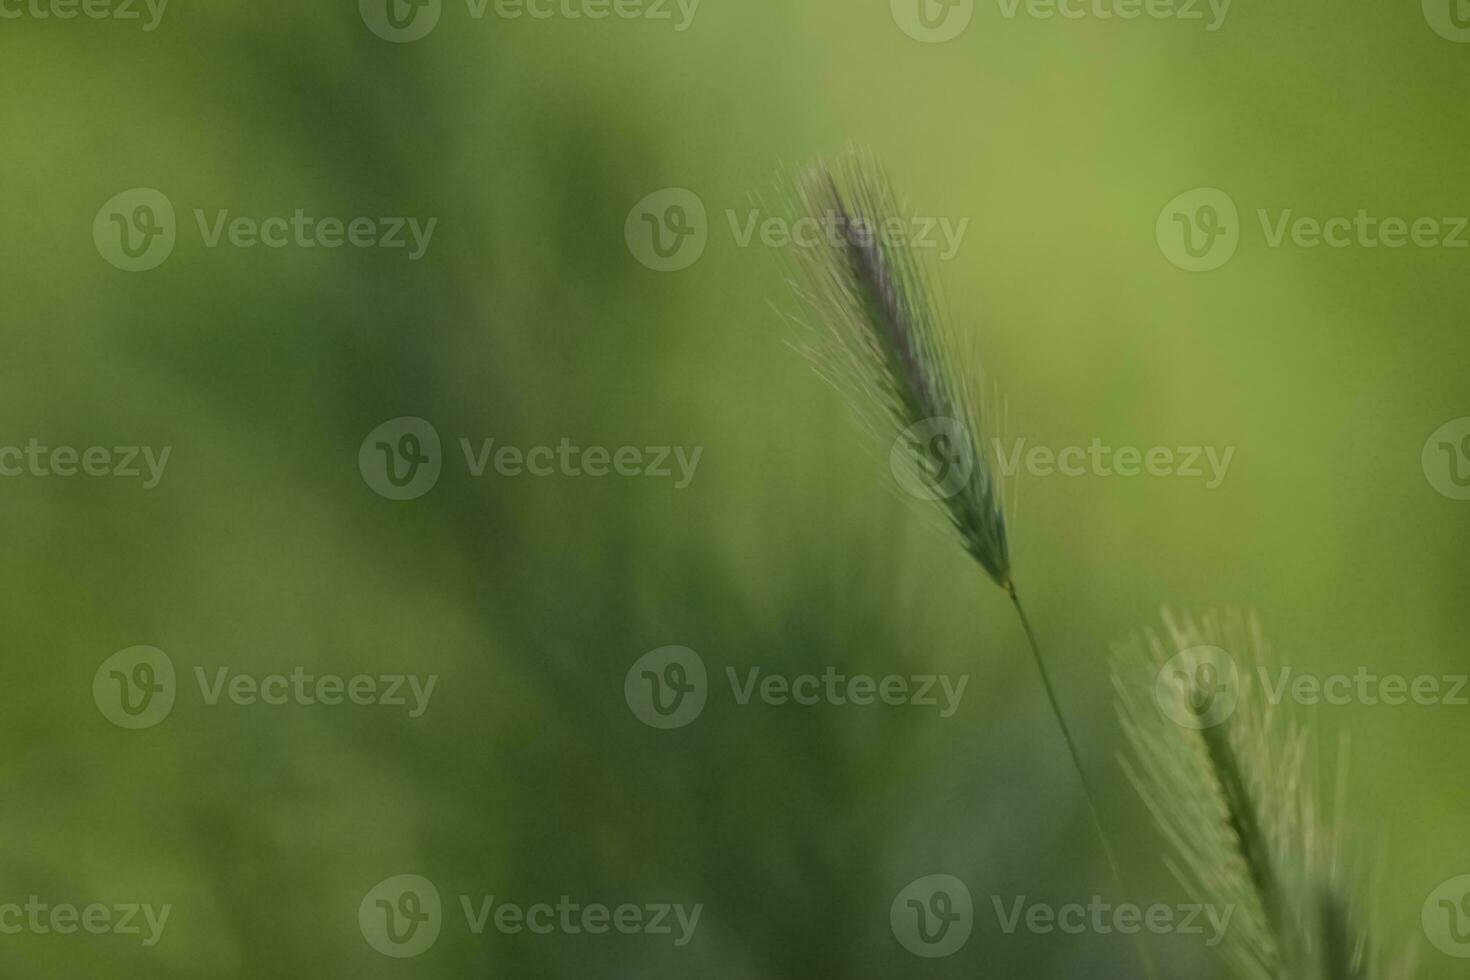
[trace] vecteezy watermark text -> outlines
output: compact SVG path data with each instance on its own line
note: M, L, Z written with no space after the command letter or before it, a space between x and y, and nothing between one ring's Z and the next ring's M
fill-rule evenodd
M80 932L96 935L140 936L143 947L155 947L161 939L173 908L169 903L156 908L151 904L126 903L113 905L93 903L80 906L70 903L49 903L32 894L23 905L13 902L0 904L0 935L16 935L24 933L70 935Z
M482 479L492 472L503 478L530 477L652 478L671 481L674 489L683 490L693 482L704 448L664 445L581 446L565 436L557 443L523 447L498 443L494 436L473 440L462 436L458 441L467 476ZM392 500L408 500L423 496L437 483L444 465L440 437L432 424L418 417L399 417L377 426L360 444L358 456L359 470L365 483L379 495Z
M957 711L969 680L969 675L907 674L876 675L847 673L829 665L819 673L781 673L754 666L740 670L728 665L723 673L734 704L745 707L756 701L772 707L852 706L862 708L879 706L935 709L941 718L951 718ZM704 660L691 648L667 645L643 655L625 672L624 698L636 718L653 728L672 729L687 726L701 714L711 692Z
M35 20L71 20L80 16L93 20L140 21L142 32L153 32L159 25L170 0L0 0L0 20L30 19Z
M1164 477L1202 480L1207 489L1217 489L1223 482L1235 453L1235 446L1220 448L1204 445L1156 446L1110 446L1095 436L1089 445L1055 447L1040 445L1028 446L1026 438L1012 440L1009 447L997 438L991 442L996 467L1004 478L1013 478L1023 470L1034 477ZM949 499L969 486L977 465L976 455L980 453L963 423L948 417L934 417L911 425L896 437L890 449L890 466L896 480L907 493L924 500Z
M1143 932L1204 937L1206 947L1216 947L1225 937L1235 906L1192 903L1173 905L1157 903L1146 906L1129 903L1113 903L1096 894L1085 901L1058 904L1030 901L1027 896L991 896L990 903L999 931L1006 936L1017 933L1081 935L1085 933L1135 935ZM970 890L962 880L949 874L934 874L915 879L898 892L890 907L890 927L902 947L922 958L942 958L953 954L966 944L974 926L975 908Z
M225 702L241 707L326 706L381 707L407 709L408 718L420 718L427 710L439 676L395 673L345 675L309 672L299 665L286 672L246 673L224 666L209 668L195 666L192 671L203 705L213 707ZM104 717L120 727L132 729L150 728L162 722L172 711L180 689L172 659L157 647L137 646L118 651L101 663L93 678L93 700Z
M1269 704L1278 705L1288 699L1303 706L1325 705L1337 707L1353 704L1368 706L1470 706L1470 674L1380 674L1362 665L1353 671L1324 674L1298 671L1294 667L1255 665L1255 680ZM1227 650L1210 644L1186 648L1170 658L1157 672L1154 689L1159 711L1183 728L1202 729L1221 725L1233 715L1250 674L1243 675L1234 657Z
M141 479L143 489L153 489L160 483L169 460L172 447L130 446L93 446L82 448L67 445L49 446L32 436L24 446L0 446L0 477L78 477Z
M1086 447L1075 445L1056 448L1040 445L1027 447L1027 439L1016 439L1006 448L999 439L993 440L998 467L1005 477L1015 476L1023 466L1029 475L1040 477L1059 475L1069 477L1093 476L1130 478L1143 476L1203 479L1206 489L1218 489L1226 475L1237 448L1195 445L1138 447L1134 446L1108 447L1096 436Z
M1003 20L1014 20L1021 16L1036 20L1097 21L1172 20L1187 24L1203 24L1205 32L1214 32L1222 28L1233 0L996 0L996 6ZM955 39L967 29L974 16L977 0L889 0L892 17L900 29L913 39L926 43L941 43Z
M763 247L773 249L841 248L847 241L867 246L904 247L919 251L934 252L942 262L957 256L971 219L915 215L893 216L875 224L862 218L850 219L835 209L795 218L754 208L743 211L728 208L724 214L732 241L737 248ZM625 218L624 233L627 248L640 264L659 272L673 272L689 268L703 256L710 236L708 213L702 198L686 188L672 187L653 192L637 202Z
M427 251L439 218L316 216L299 207L290 213L260 217L236 214L229 209L215 209L212 213L196 207L192 213L202 245L209 250L225 246L242 249L317 249L334 250L339 248L405 250L410 261L421 260ZM100 208L93 222L93 241L103 258L115 267L130 272L148 271L162 264L174 251L179 233L174 207L168 196L152 188L132 188L113 197Z
M1205 936L1205 946L1213 948L1223 940L1236 907L1194 903L1175 905L1157 903L1144 907L1131 903L1111 903L1094 894L1085 905L1079 902L1057 905L1028 901L1026 896L1015 896L1005 901L999 896L990 896L994 912L1003 933L1010 935L1021 929L1034 934L1050 934L1056 932L1072 935L1088 933L1133 935L1145 931L1158 935L1171 934Z
M867 248L877 244L892 248L902 246L922 251L936 250L941 261L952 259L958 252L964 236L971 222L969 218L956 220L921 216L891 217L875 225L861 219L849 220L836 210L829 210L820 215L809 215L794 220L780 215L767 215L757 209L748 210L742 216L730 208L725 214L734 242L740 248L750 247L758 239L760 244L769 248L814 248L823 246L841 248L850 241Z
M1470 217L1427 215L1409 217L1376 215L1366 208L1357 208L1353 214L1303 215L1290 208L1256 209L1255 214L1265 246L1274 250L1289 246L1309 250L1321 248L1335 249L1394 250L1404 248L1457 250L1470 247ZM1188 271L1204 272L1220 268L1233 257L1242 239L1243 229L1237 206L1229 194L1215 187L1200 187L1178 195L1167 203L1156 218L1155 233L1160 250L1172 264Z
M466 12L471 20L480 21L492 12L497 19L508 21L544 21L556 19L576 21L641 20L656 23L672 23L675 33L683 33L691 27L702 0L465 0ZM439 23L443 10L443 0L359 0L360 15L368 29L384 40L395 43L413 42L428 36Z
M458 902L468 933L478 937L490 929L504 935L642 935L667 938L676 947L684 947L693 940L704 908L703 903L620 903L582 902L564 894L554 902L511 903L498 896L461 894ZM395 958L409 958L426 952L437 940L444 925L443 903L436 885L420 875L405 874L388 877L368 891L358 909L359 928L368 944L380 953Z

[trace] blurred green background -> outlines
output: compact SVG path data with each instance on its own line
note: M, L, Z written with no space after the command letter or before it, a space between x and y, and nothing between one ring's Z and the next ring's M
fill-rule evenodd
M981 2L964 32L942 45L915 41L883 2L704 0L692 20L507 19L446 0L432 33L408 44L382 40L351 3L264 5L172 2L152 32L133 20L0 19L3 257L0 445L172 446L166 475L154 490L129 480L22 476L0 479L4 626L0 902L171 903L167 932L155 947L117 935L0 935L0 973L28 977L1135 977L1135 947L1122 935L1004 935L989 900L1183 902L1146 813L1118 768L1108 645L1151 624L1160 605L1255 607L1282 660L1308 672L1463 673L1470 504L1435 492L1419 461L1430 432L1468 414L1465 250L1268 247L1256 214L1446 216L1470 214L1463 101L1470 48L1435 34L1418 4L1235 3L1219 30L1176 19L1042 19ZM919 212L971 220L959 254L935 267L956 321L975 333L1016 435L1043 445L1236 446L1227 480L1022 477L1012 529L1016 568L1131 882L1117 897L1011 609L968 558L893 491L884 448L867 446L839 399L790 351L778 252L736 243L725 214L770 196L779 172L852 142L874 149ZM1352 735L1348 821L1387 944L1424 944L1421 977L1461 977L1463 966L1422 941L1420 905L1439 882L1470 871L1464 756L1470 708L1358 705L1310 715L1324 746ZM555 902L563 893L583 902L703 902L697 937L471 935L456 896ZM969 674L955 717L912 708L736 705L721 677L757 665L768 671ZM298 207L313 215L438 217L429 251L205 247L192 212L287 216ZM206 705L193 667L251 673L438 674L431 708ZM695 480L467 475L458 437L516 445L703 446ZM889 904L907 882L936 872L959 876L976 898L975 934L952 957L917 959L889 931ZM644 726L623 701L624 674L642 654L675 643L698 651L714 688L699 720L674 732ZM439 942L415 959L385 958L363 940L357 906L376 882L406 872L432 879L446 903ZM400 415L430 419L444 441L444 474L425 497L398 503L371 492L356 463L366 433ZM1164 203L1195 186L1224 189L1240 209L1240 249L1221 269L1192 274L1169 263L1153 233ZM165 650L180 673L172 715L136 732L111 725L91 699L92 676L110 654L143 643ZM103 202L132 187L158 188L178 211L178 245L157 269L128 274L100 257L90 229ZM630 207L663 187L688 188L708 209L708 246L696 264L673 274L646 269L623 240ZM1150 941L1165 976L1226 976L1196 936Z

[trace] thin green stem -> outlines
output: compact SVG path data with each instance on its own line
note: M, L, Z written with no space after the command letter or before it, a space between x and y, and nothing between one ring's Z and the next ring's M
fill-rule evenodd
M1113 879L1120 892L1126 895L1127 890L1107 833L1101 820L1094 791L1084 768L1078 747L1058 701L1052 681L1033 629L1019 599L1014 583L1008 580L1005 586L1019 617L1055 719L1059 727L1084 794L1093 826L1099 840ZM1153 962L1141 937L1134 936L1147 977L1157 978Z

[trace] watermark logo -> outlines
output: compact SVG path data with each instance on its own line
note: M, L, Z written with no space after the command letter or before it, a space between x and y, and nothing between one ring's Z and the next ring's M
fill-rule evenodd
M172 661L162 650L149 646L135 646L117 652L107 658L95 673L93 681L93 699L102 715L117 726L128 729L145 729L161 723L172 711L176 696L176 677Z
M1412 217L1374 214L1362 206L1353 213L1322 216L1299 214L1292 208L1254 209L1265 248L1334 249L1396 250L1404 248L1456 250L1470 248L1470 217L1423 215ZM1219 268L1233 256L1244 231L1233 199L1216 188L1200 188L1175 197L1159 214L1155 233L1162 253L1176 266L1191 271L1208 271Z
M162 264L171 254L175 246L177 229L173 205L164 194L152 188L140 187L125 191L108 200L98 211L93 223L93 240L101 256L114 267L129 272L148 271Z
M428 35L436 26L442 13L442 0L359 0L359 11L366 26L377 36L392 43L405 43L419 40Z
M942 262L957 256L972 220L968 218L935 217L918 214L894 215L881 220L849 216L835 207L797 217L750 208L740 211L729 207L723 211L730 238L736 248L845 250L851 246L932 253ZM663 272L682 271L701 258L712 232L705 203L693 192L680 188L668 188L649 195L636 204L625 221L625 238L630 252L645 266Z
M600 21L613 17L622 20L641 20L673 23L675 33L683 33L691 27L701 0L465 0L466 13L472 21L482 21L492 11L497 19L511 21L526 19L544 21L555 19ZM397 44L423 39L438 25L442 11L442 0L359 0L359 9L364 23L378 37Z
M481 937L489 928L503 935L605 935L610 933L671 937L674 946L683 947L693 940L704 907L701 902L689 907L679 903L618 904L584 903L562 894L557 902L514 903L495 895L460 895L458 901L468 934ZM427 951L437 940L446 921L439 892L429 879L404 873L385 879L368 892L358 907L359 928L368 944L385 956L410 959Z
M819 673L786 674L751 665L742 671L727 665L723 673L730 698L741 708L757 703L773 707L904 707L935 709L942 720L953 717L958 712L970 675L898 674L881 675L849 674L830 664ZM687 726L699 716L713 690L703 660L688 647L664 647L640 657L625 675L624 696L635 716L652 727L669 729Z
M1240 238L1239 215L1235 204L1228 194L1216 188L1204 187L1187 191L1170 200L1160 212L1156 222L1156 241L1164 256L1179 268L1194 272L1211 271L1224 265L1235 254Z
M239 706L343 706L405 708L409 718L421 718L427 711L439 678L437 674L358 674L350 676L310 673L300 665L286 672L258 675L233 671L228 665L210 669L197 665L191 670L203 704L211 708L225 702ZM162 722L172 711L178 692L175 669L169 656L154 647L140 646L120 651L107 659L93 677L93 698L103 716L122 728L149 728Z
M1448 422L1436 429L1425 442L1421 456L1421 465L1429 483L1440 495L1457 500L1470 500L1470 417L1462 417Z
M363 937L372 948L386 956L397 958L411 958L426 952L438 940L443 920L441 898L433 883L419 875L401 874L387 878L372 888L363 899L358 909L358 921Z
M689 268L703 255L709 236L708 216L703 201L693 192L683 188L666 188L645 196L630 211L625 222L625 241L632 255L647 268L661 272L674 272Z
M1162 714L1179 726L1197 730L1213 727L1226 721L1235 711L1240 691L1240 676L1235 660L1227 651L1215 646L1201 645L1183 650L1167 661L1156 676L1155 697Z
M933 874L915 880L901 890L892 902L890 909L890 925L894 936L904 948L915 955L926 958L940 958L952 955L965 945L973 929L974 913L972 896L963 881L951 875Z
M475 440L461 435L457 440L467 476L478 480L492 475L507 478L595 478L615 477L669 480L676 491L686 489L695 477L704 447L664 445L582 446L563 436L556 444L517 446L488 437ZM387 421L369 433L358 449L359 469L366 484L376 493L393 500L410 500L424 495L437 483L444 465L439 435L430 422L413 416Z
M442 452L438 432L431 423L419 417L400 417L381 424L370 432L361 444L358 456L359 470L366 484L377 494L391 500L412 500L427 494L438 481L442 467Z
M967 486L975 465L974 452L968 431L957 419L936 416L907 427L897 438L890 449L890 467L895 478L904 491L921 500L943 500L954 496Z
M1461 875L1442 882L1427 897L1421 909L1421 923L1426 936L1436 949L1448 956L1458 958L1470 958L1470 875Z
M708 678L704 662L694 650L682 646L667 646L652 651L639 658L625 674L624 693L626 703L637 718L650 727L667 730L682 728L697 719L704 709L708 694Z
M924 43L943 43L954 39L964 32L971 22L975 9L975 0L890 0L891 13L896 24L907 36Z
M1447 40L1458 43L1470 43L1470 4L1463 0L1422 0L1423 11L1427 22L1434 32Z
M247 250L263 247L270 249L333 250L348 246L358 249L404 250L410 262L424 258L439 219L402 216L317 217L302 208L262 218L236 214L228 209L215 209L213 215L199 207L191 211L203 247L210 250L225 246ZM93 223L93 239L100 254L115 267L131 272L149 271L164 262L174 250L179 231L172 202L162 193L149 188L135 188L115 196L100 209Z

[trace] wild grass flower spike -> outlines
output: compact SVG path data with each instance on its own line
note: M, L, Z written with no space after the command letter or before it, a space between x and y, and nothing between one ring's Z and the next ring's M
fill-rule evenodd
M790 284L806 310L807 354L824 377L840 390L876 436L889 442L896 476L912 495L938 501L965 548L996 584L1005 589L1017 611L1050 705L1077 774L1110 871L1121 889L1122 877L1097 810L1095 797L1033 630L1016 591L1001 490L983 442L979 362L973 346L953 330L926 272L907 237L911 226L882 169L870 154L849 150L832 166L821 162L797 180L792 193L795 272ZM1139 944L1146 972L1153 976L1151 960Z
M1151 633L1115 649L1114 674L1119 714L1132 754L1123 765L1172 850L1168 865L1195 901L1234 909L1234 918L1220 950L1237 977L1259 980L1372 980L1410 976L1412 956L1380 966L1344 860L1342 834L1332 823L1340 818L1344 780L1340 765L1331 814L1319 803L1314 764L1317 752L1309 731L1254 682L1254 674L1274 663L1255 618L1239 612L1209 613L1198 619L1163 612L1164 634Z
M827 379L841 389L873 431L893 446L892 460L909 476L904 485L917 495L938 501L969 552L996 583L1008 589L1011 567L1001 493L982 442L978 362L971 347L961 342L932 300L938 295L906 240L903 213L881 168L869 157L852 152L833 167L819 165L796 182L797 222L821 229L793 250L797 266L792 285L811 317L807 352Z

